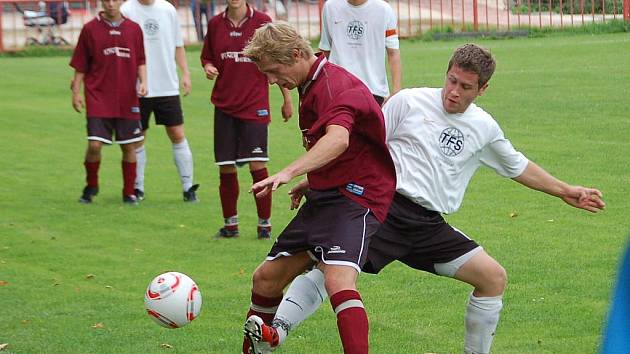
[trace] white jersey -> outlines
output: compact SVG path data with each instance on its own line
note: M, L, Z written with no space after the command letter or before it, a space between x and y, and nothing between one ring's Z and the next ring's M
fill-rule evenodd
M176 9L172 4L165 0L156 0L150 5L143 5L137 0L127 0L120 8L124 16L139 24L143 31L147 73L147 97L158 97L179 95L179 85L175 57L176 47L183 47L183 41Z
M385 62L386 48L399 49L399 44L397 32L397 22L395 14L389 4L382 0L370 0L359 6L353 6L345 0L327 0L324 6L322 18L322 30L319 46L321 50L330 51L329 61L343 67L363 81L373 94L383 97L387 97L389 93Z
M383 108L386 126L386 141L395 165L397 177L397 192L425 208L442 213L452 213L459 209L467 187L475 171L482 165L488 166L504 177L513 178L521 175L527 166L529 160L521 153L516 151L492 116L473 103L467 109L464 113L450 114L444 110L441 95L443 89L427 88L403 89L387 101Z

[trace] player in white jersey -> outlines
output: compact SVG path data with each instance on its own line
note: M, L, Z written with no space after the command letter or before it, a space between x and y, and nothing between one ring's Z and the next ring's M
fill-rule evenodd
M319 46L331 62L341 66L362 80L368 87L377 101L381 106L390 93L387 77L385 58L386 52L391 74L393 94L401 89L401 67L397 29L397 19L392 9L388 3L382 0L329 0L325 2L322 17L322 31Z
M179 82L177 67L181 70L182 78L181 82L184 96L189 95L191 88L191 81L177 12L174 6L166 0L128 0L122 5L121 10L124 15L141 26L144 36L144 44L147 64L147 95L140 100L140 107L143 133L145 139L136 146L137 168L135 191L136 197L140 200L144 200L144 173L147 160L146 151L144 145L150 117L153 112L156 124L165 126L167 135L171 141L174 160L179 173L183 191L183 200L187 202L197 202L196 191L199 185L193 184L193 157L183 129L183 116L180 99Z
M391 262L398 260L413 268L456 279L470 284L475 288L469 297L465 318L465 336L464 353L489 353L502 305L502 298L507 279L506 270L474 241L445 222L440 214L456 212L460 206L467 186L477 168L483 165L530 188L558 197L571 206L593 212L605 207L600 190L571 185L557 179L514 149L492 116L472 102L488 88L488 81L494 72L495 62L488 51L472 43L457 48L449 64L443 89L424 88L403 90L389 99L383 108L386 125L386 141L396 169L397 191L385 222L370 242L367 263L362 267L365 272L376 273ZM262 326L261 331L265 338L278 335L280 344L289 332L316 310L326 296L321 270L314 270L296 278L287 291L277 310L272 326ZM298 206L303 191L292 189L292 207Z

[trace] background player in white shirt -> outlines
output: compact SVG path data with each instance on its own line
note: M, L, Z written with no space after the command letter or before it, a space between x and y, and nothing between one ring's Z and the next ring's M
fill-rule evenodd
M470 295L465 318L466 329L464 353L489 353L502 305L502 297L507 281L506 270L474 241L445 222L440 213L454 213L461 204L466 188L476 169L482 165L488 166L504 177L511 178L527 187L558 197L571 206L593 212L605 207L600 190L567 184L555 178L515 149L506 138L495 120L485 111L472 102L484 93L495 68L494 60L488 51L472 43L457 48L449 64L443 89L424 88L403 90L389 99L383 108L386 124L387 144L396 168L397 191L385 222L370 242L367 262L363 267L363 271L375 273L397 259L413 268L456 279L471 284L475 289ZM296 278L287 291L277 310L272 327L264 328L263 332L271 336L276 332L282 342L289 331L314 312L326 296L321 271L315 270ZM292 197L292 207L298 207L303 191L293 188L290 193Z
M165 0L127 0L121 8L122 13L133 21L139 24L143 31L147 65L148 94L140 100L143 132L145 139L151 113L155 116L156 125L165 125L167 134L172 144L174 160L179 173L183 191L183 200L189 202L197 202L196 191L199 185L193 185L193 156L184 132L177 67L181 69L183 94L188 95L191 89L190 75L186 59L185 50L176 9L172 4ZM144 173L147 159L143 141L136 146L137 166L137 173L135 187L135 193L139 200L144 199Z
M392 82L393 94L401 89L401 67L396 17L390 5L382 0L327 0L324 6L322 17L322 31L319 46L331 62L341 66L352 73L364 82L381 105L390 94L387 77L385 61L385 52L387 54Z

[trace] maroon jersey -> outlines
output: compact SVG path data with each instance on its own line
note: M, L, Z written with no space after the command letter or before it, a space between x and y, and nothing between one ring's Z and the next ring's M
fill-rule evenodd
M145 57L142 31L139 25L123 17L122 21L118 26L114 26L102 17L102 12L97 17L85 24L81 31L78 42L69 65L77 71L85 74L84 81L84 90L86 98L86 117L107 118L140 119L139 101L137 95L136 87L138 72L138 66L145 64Z
M384 221L395 190L396 179L394 165L385 142L385 126L382 112L369 90L360 80L341 67L328 62L321 54L310 70L307 81L300 89L300 109L299 124L303 134L305 146L309 150L326 132L327 125L338 125L347 129L350 134L348 148L338 157L326 165L307 174L310 188L323 190L337 188L345 195L365 207L371 209L379 221Z
M227 16L227 10L211 19L208 24L208 29L201 55L201 63L204 67L208 62L217 68L219 73L211 95L211 101L215 107L230 115L240 119L256 121L267 124L270 120L269 99L269 84L265 75L260 72L252 61L242 55L242 51L256 30L265 23L271 22L271 18L247 5L247 15L238 26L234 26Z

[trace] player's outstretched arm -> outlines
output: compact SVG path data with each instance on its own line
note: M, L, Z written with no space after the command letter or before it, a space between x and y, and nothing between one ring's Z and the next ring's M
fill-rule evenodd
M315 143L306 153L279 172L265 179L254 184L251 189L251 192L255 193L257 197L264 197L270 192L276 191L278 187L289 182L293 178L317 169L327 164L343 153L347 148L349 144L349 131L344 127L337 125L329 125L326 129L326 134Z
M182 47L176 47L175 57L176 63L180 70L182 75L181 82L182 87L183 91L183 95L186 96L190 93L191 89L191 81L189 67L186 58L185 49L182 45Z
M139 83L138 87L137 92L140 97L146 96L147 92L147 77L146 64L145 64L138 66L138 79Z
M281 110L282 115L285 122L287 122L292 116L292 109L293 111L291 94L289 90L278 85L279 88L283 97L283 104Z
M309 188L308 178L304 178L304 179L294 186L288 193L289 194L291 203L290 210L293 210L298 208L300 204L301 199Z
M391 96L399 91L400 91L402 83L402 67L399 49L387 48L388 61L392 82L392 89Z
M80 113L85 106L84 99L81 89L83 82L85 74L77 71L75 71L74 76L71 82L70 88L72 92L72 105L75 111Z
M595 213L605 207L605 203L602 198L602 193L597 189L571 185L557 179L536 164L530 161L524 171L520 176L513 178L516 181L528 187L560 198L569 205Z

